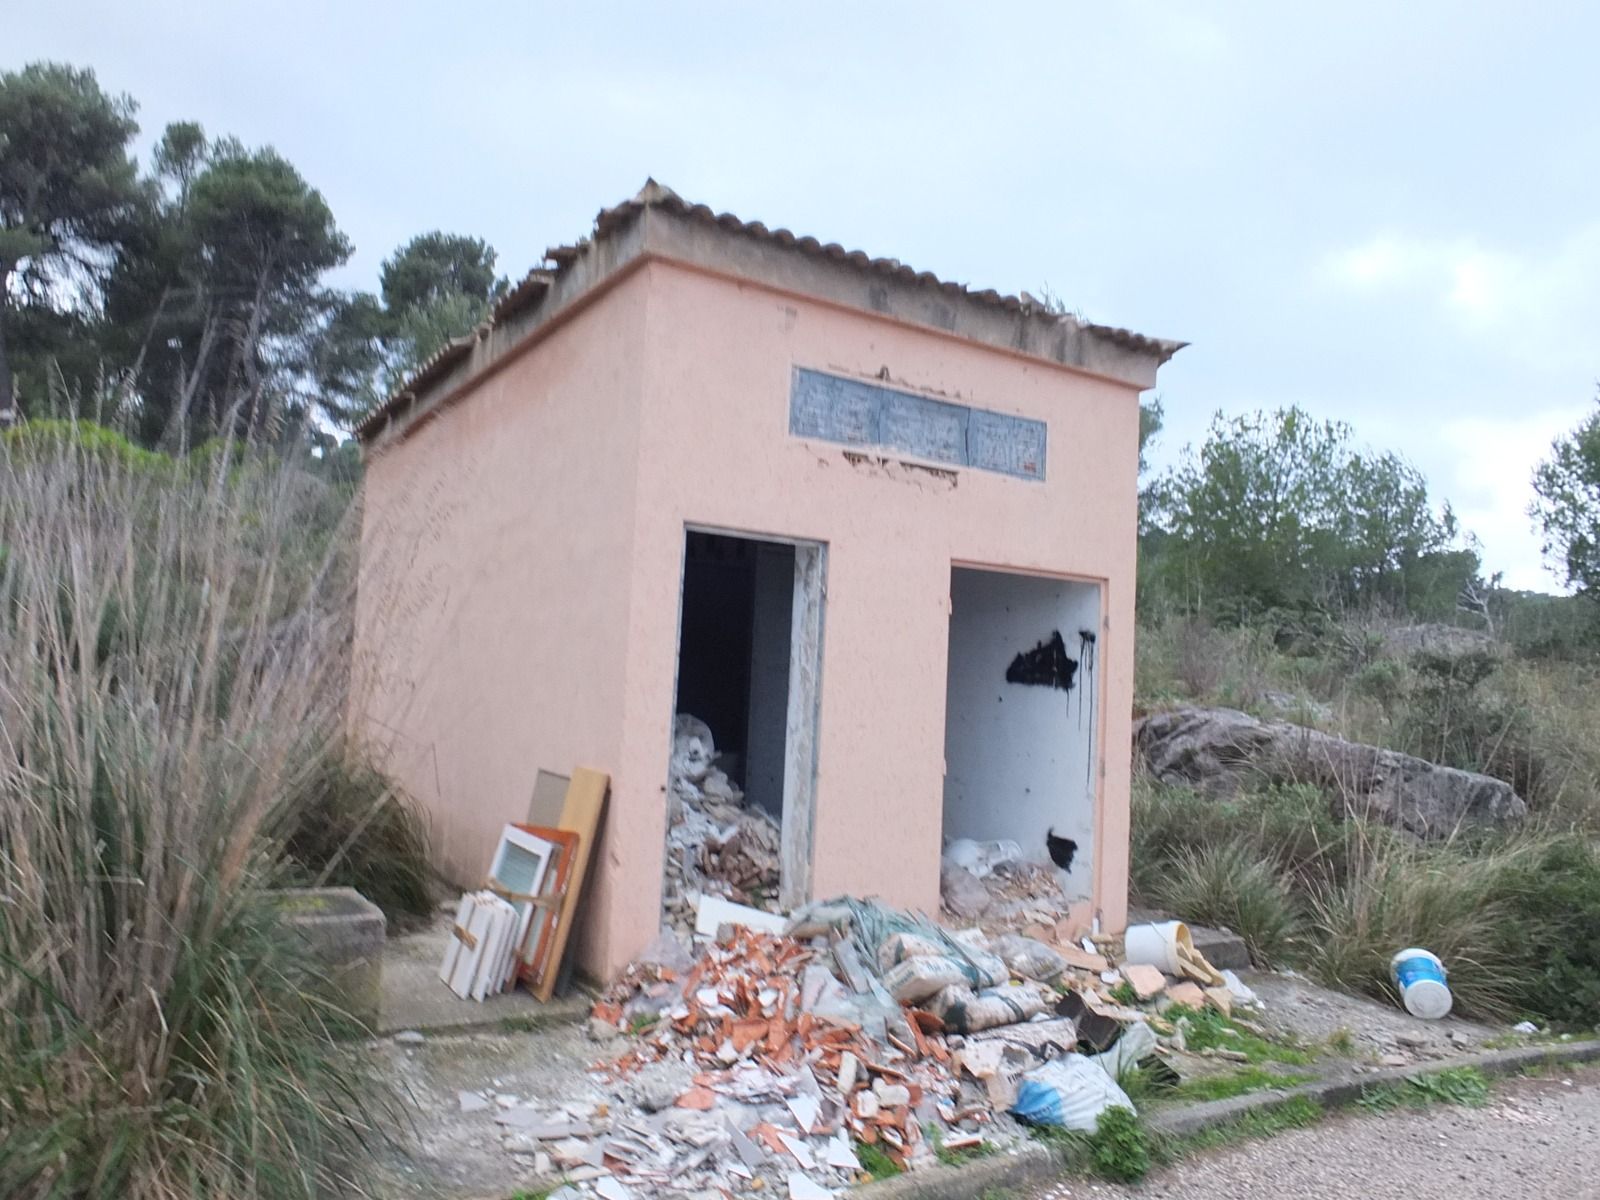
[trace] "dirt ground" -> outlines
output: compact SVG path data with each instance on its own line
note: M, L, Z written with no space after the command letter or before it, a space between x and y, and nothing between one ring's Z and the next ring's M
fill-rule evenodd
M1458 1200L1463 1196L1484 1196L1502 1200L1541 1200L1545 1197L1593 1197L1600 1194L1600 1067L1569 1073L1511 1080L1495 1085L1488 1104L1478 1109L1444 1105L1377 1116L1352 1112L1334 1116L1314 1126L1204 1154L1151 1176L1135 1189L1082 1180L1060 1181L1030 1192L1029 1200L1078 1200L1090 1196L1146 1200L1278 1200L1288 1197L1314 1197L1320 1200Z

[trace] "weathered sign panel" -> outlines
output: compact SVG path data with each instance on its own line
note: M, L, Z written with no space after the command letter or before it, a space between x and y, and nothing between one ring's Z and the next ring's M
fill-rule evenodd
M790 433L795 436L821 439L846 445L881 448L930 461L993 471L1025 479L1044 480L1046 460L1046 427L1044 422L946 402L864 381L798 367L791 388Z

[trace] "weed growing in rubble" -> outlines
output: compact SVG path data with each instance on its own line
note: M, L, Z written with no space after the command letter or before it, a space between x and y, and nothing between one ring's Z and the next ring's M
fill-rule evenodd
M857 1142L854 1147L856 1155L862 1169L874 1180L881 1180L901 1174L902 1170L880 1145Z
M1189 1050L1198 1052L1210 1049L1230 1050L1242 1053L1250 1063L1274 1062L1294 1066L1310 1065L1315 1056L1306 1049L1267 1040L1213 1009L1196 1010L1183 1005L1171 1005L1163 1014L1164 1018L1175 1023L1180 1019L1185 1020L1185 1040Z
M944 1145L940 1127L934 1123L930 1123L924 1127L924 1132L928 1140L933 1147L936 1158L943 1164L953 1166L992 1155L997 1152L994 1145L986 1141L969 1146L951 1148Z

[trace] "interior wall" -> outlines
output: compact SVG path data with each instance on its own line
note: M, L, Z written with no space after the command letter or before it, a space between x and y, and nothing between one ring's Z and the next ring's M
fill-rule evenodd
M748 803L782 819L786 729L789 698L792 611L795 585L795 551L792 545L756 541L749 676L748 733L746 741L744 786Z
M697 717L709 726L720 757L718 765L743 787L751 671L751 644L756 572L756 544L745 539L690 530L686 539L682 600L676 711Z
M1015 839L1031 861L1047 862L1046 831L1077 841L1078 848L1064 887L1070 900L1092 895L1095 795L1095 732L1101 599L1098 584L963 568L951 572L943 811L944 838ZM1050 642L1059 632L1067 663L1074 663L1069 686Z

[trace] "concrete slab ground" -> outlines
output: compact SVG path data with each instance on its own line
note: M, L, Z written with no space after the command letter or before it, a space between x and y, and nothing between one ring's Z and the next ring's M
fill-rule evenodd
M375 1032L383 1035L412 1029L421 1032L458 1032L499 1027L508 1021L523 1030L580 1022L587 1014L593 998L576 985L565 995L543 1004L522 987L481 1002L459 999L437 976L450 934L451 918L442 911L425 930L390 938L384 949L381 994Z

